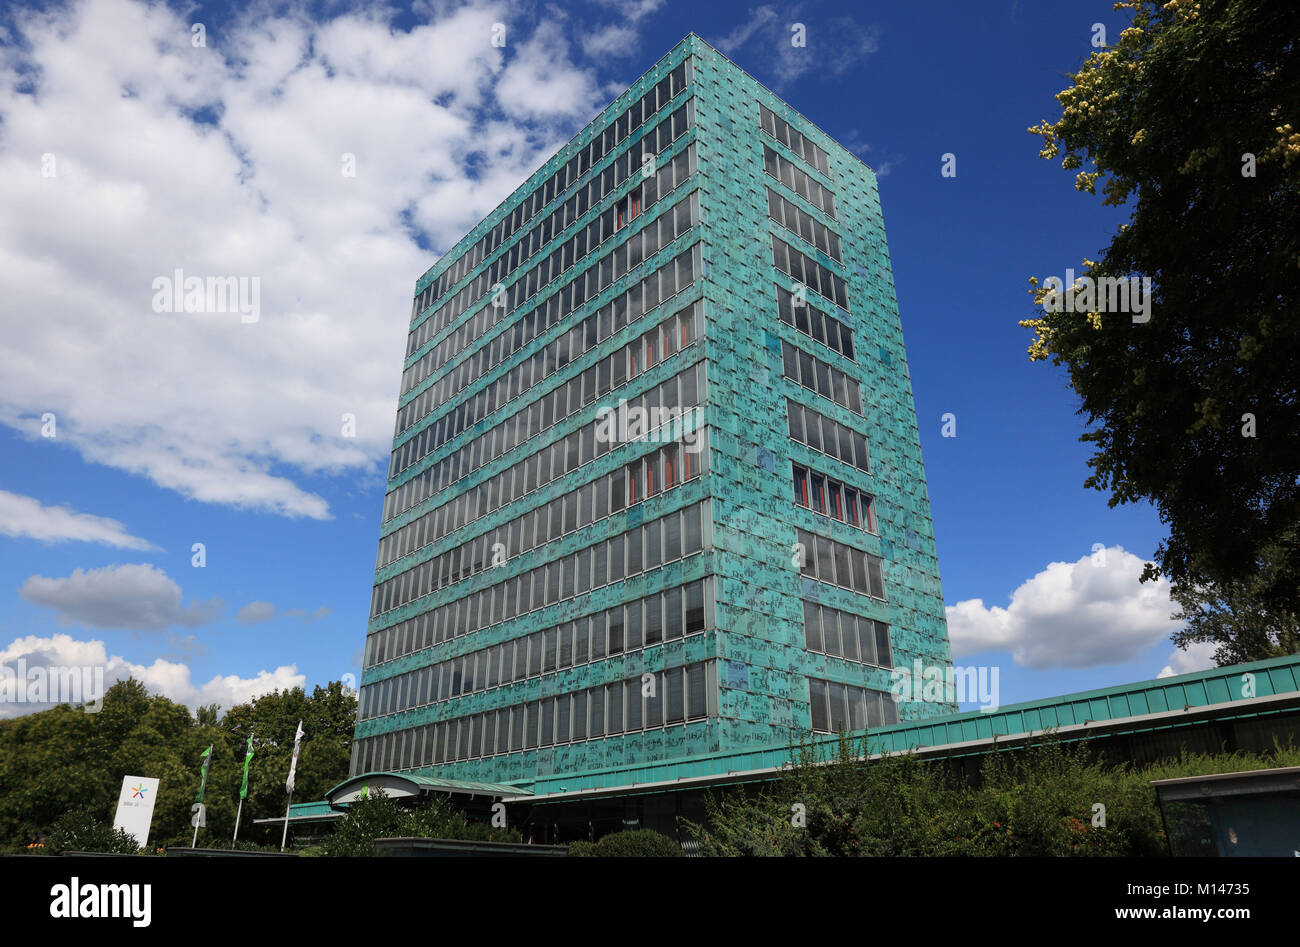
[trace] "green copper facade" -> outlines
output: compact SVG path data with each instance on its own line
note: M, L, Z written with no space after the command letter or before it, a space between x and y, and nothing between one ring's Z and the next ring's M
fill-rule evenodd
M892 667L951 666L924 466L874 172L703 41L691 34L622 95L418 280L377 565L352 772L406 772L531 787L571 774L607 786L647 763L725 760L730 754L786 745L800 732L871 728L953 712L953 704L892 700Z

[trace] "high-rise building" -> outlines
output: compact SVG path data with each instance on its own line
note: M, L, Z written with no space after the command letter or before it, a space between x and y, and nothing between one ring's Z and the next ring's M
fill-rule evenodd
M951 702L893 699L893 667L951 668L925 473L875 173L701 39L688 35L417 280L383 516L351 772L400 772L529 788L535 780L571 772L608 787L634 782L637 768L653 761L690 760L705 774L713 757L745 748L783 747L806 732L867 729L954 711Z

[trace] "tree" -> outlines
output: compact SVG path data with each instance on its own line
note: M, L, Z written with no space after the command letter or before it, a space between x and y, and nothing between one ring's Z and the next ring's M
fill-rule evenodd
M1276 581L1276 560L1271 550L1265 550L1261 572L1241 580L1203 585L1175 584L1172 594L1181 609L1174 617L1186 624L1174 637L1174 642L1182 649L1195 642L1215 643L1219 645L1214 657L1218 664L1225 665L1300 652L1300 614L1260 607L1261 590Z
M1300 268L1300 65L1300 5L1256 0L1136 0L1115 5L1133 11L1133 22L1114 46L1091 55L1057 98L1064 109L1059 120L1029 129L1043 140L1040 155L1077 172L1075 188L1093 195L1100 183L1107 205L1128 206L1132 213L1097 261L1083 261L1091 280L1148 277L1154 281L1154 300L1144 322L1069 287L1053 292L1031 279L1039 316L1021 323L1035 332L1029 356L1065 366L1089 428L1080 439L1095 446L1086 486L1110 492L1110 505L1150 499L1170 531L1142 577L1168 576L1186 608L1204 590L1232 609L1198 628L1229 645L1223 654L1236 658L1264 657L1237 606L1287 617L1300 611L1300 449L1300 400L1297 396L1300 337L1292 287Z
M217 707L203 708L197 721L187 708L164 697L150 695L140 681L126 680L109 687L96 714L66 705L0 722L0 845L25 846L48 833L63 814L83 808L106 819L112 815L124 775L157 777L160 781L150 837L150 846L191 843L191 809L199 787L201 754L211 744L213 751L205 794L207 826L199 832L199 845L228 845L232 836L248 733L253 729L256 749L240 832L241 839L279 842L279 836L253 820L283 815L286 799L284 785L297 724L302 718L305 732L297 773L297 799L317 799L346 777L357 700L337 682L315 689L309 698L301 688L272 694L233 708L220 720Z
M254 755L249 772L249 796L245 803L240 837L279 842L279 831L255 826L254 818L283 817L287 799L285 787L298 723L301 719L304 733L295 779L295 800L319 799L347 777L357 706L355 694L345 689L339 681L324 687L316 686L309 697L301 688L275 692L230 709L220 723L221 739L237 761L232 793L237 802L247 738L251 732L254 738Z

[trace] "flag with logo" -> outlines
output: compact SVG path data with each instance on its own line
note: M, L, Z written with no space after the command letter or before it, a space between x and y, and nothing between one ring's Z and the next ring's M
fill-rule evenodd
M201 773L201 782L195 802L202 804L205 791L206 783L208 776L213 746L211 745L200 755L203 761Z
M287 792L292 793L294 789L296 766L299 754L301 740L303 736L302 721L300 720L297 729L289 773L286 782Z
M248 790L248 776L251 760L253 756L253 737L250 732L247 742L242 784L240 794L241 800L247 798Z

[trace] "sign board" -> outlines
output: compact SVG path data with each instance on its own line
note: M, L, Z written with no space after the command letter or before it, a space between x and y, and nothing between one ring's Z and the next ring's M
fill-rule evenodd
M126 776L124 778L114 821L114 827L122 829L135 837L140 848L146 847L150 830L159 782L157 778Z

